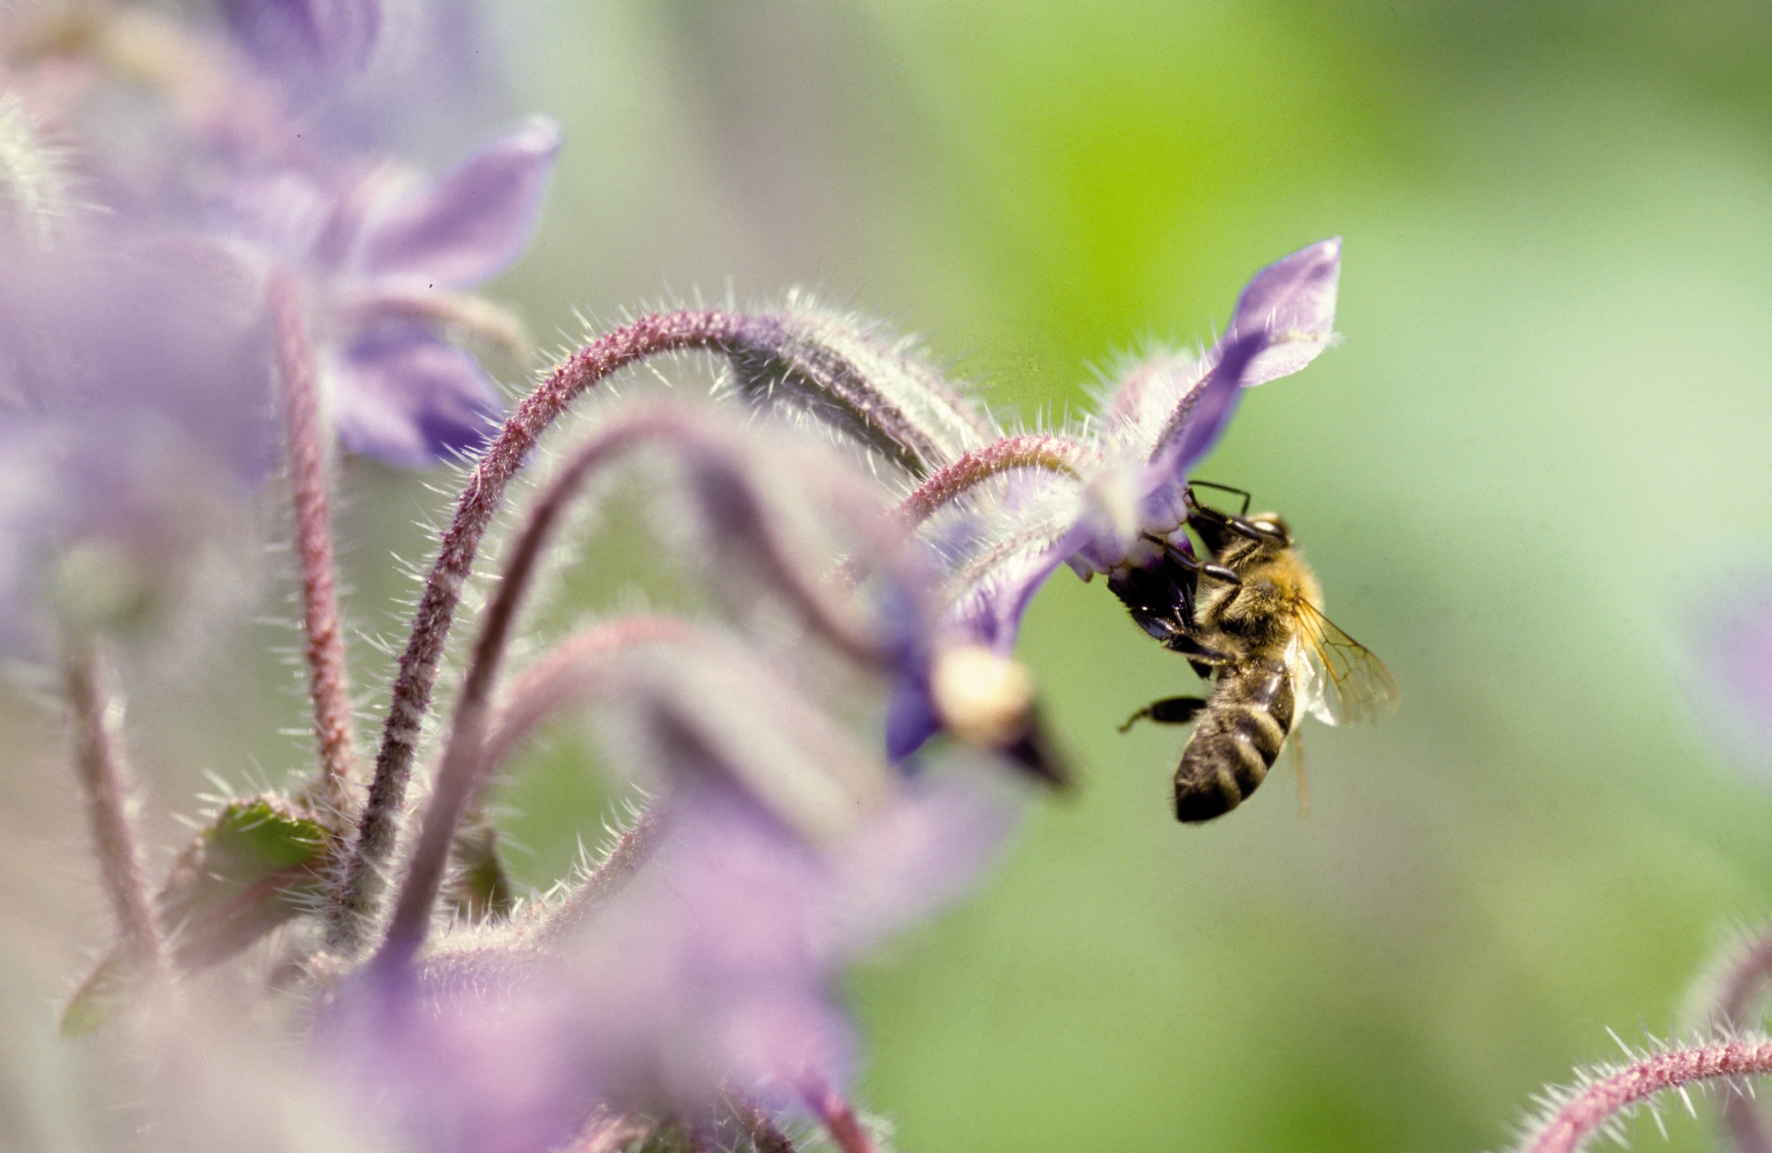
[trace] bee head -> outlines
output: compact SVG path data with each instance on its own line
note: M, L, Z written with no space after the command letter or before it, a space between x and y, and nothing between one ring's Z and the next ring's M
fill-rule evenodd
M1259 533L1284 547L1292 547L1293 539L1289 527L1282 517L1275 513L1258 513L1245 518L1245 523Z

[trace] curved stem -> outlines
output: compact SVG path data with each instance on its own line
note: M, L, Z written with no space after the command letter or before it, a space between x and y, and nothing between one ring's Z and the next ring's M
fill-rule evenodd
M1772 1041L1761 1039L1740 1039L1652 1054L1606 1076L1594 1080L1555 1109L1520 1148L1526 1153L1572 1153L1621 1111L1665 1090L1679 1090L1690 1084L1722 1078L1765 1075L1772 1072Z
M456 709L451 733L411 865L404 880L388 931L374 964L393 968L405 965L423 944L461 814L497 762L485 740L490 690L502 648L505 629L515 609L516 592L534 557L518 548L483 631ZM670 638L676 631L644 618L638 622L620 621L596 630L571 647L575 664L603 657L630 646ZM501 755L521 738L501 731L490 749ZM544 714L531 709L526 716L531 725ZM549 704L556 705L569 696L556 692Z
M1767 980L1772 977L1772 933L1767 933L1749 944L1724 973L1716 1007L1719 1019L1727 1027L1744 1027L1757 1020L1766 991ZM1737 1153L1772 1153L1772 1126L1755 1102L1742 1095L1731 1095L1723 1102L1723 1124Z
M69 641L64 673L75 767L85 797L104 890L118 922L122 950L141 970L156 971L165 965L166 944L154 912L129 813L127 767L109 722L112 699L104 660L91 640L81 638Z
M439 554L423 590L407 648L400 659L370 792L359 822L357 838L340 884L331 897L327 933L328 947L349 957L357 956L369 943L387 885L386 875L395 848L398 821L447 636L481 539L501 503L506 487L543 433L581 393L620 369L652 355L681 349L728 351L735 346L742 319L722 312L685 311L647 316L603 336L561 363L519 406L475 466L458 501L455 517L442 539Z
M403 964L422 945L458 825L485 772L481 747L492 691L515 619L553 530L589 477L611 459L646 441L658 440L680 449L703 473L698 495L709 505L722 537L756 553L772 584L786 591L813 623L851 657L866 664L882 664L885 654L879 641L847 623L819 590L803 579L777 532L743 458L725 439L681 407L661 406L632 413L599 432L577 450L549 486L515 542L475 647L456 707L433 798L378 963Z
M271 275L267 294L276 341L302 589L303 624L307 639L305 652L321 771L322 809L342 822L351 811L348 793L356 768L346 655L338 605L325 464L327 438L323 432L298 288L289 272L279 269Z
M662 839L665 821L654 807L643 811L633 825L618 837L601 862L552 913L536 935L537 942L544 943L560 940L604 906L620 888L650 857Z
M1089 449L1069 437L1047 434L1007 437L970 452L933 475L904 499L899 511L911 527L917 525L941 508L989 478L1017 469L1034 468L1057 472L1077 479L1090 456Z

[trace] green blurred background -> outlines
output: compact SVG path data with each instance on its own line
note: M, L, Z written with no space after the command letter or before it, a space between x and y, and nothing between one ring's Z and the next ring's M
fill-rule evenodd
M1095 1149L1336 1150L1498 1148L1535 1090L1648 1031L1665 1036L1693 979L1730 931L1772 912L1772 767L1715 675L1706 629L1772 584L1772 9L1761 3L979 3L972 0L714 4L521 0L492 13L519 106L559 118L569 137L539 241L493 294L515 302L550 344L576 343L583 325L693 291L764 304L797 283L911 329L1002 409L1058 419L1086 404L1094 369L1150 340L1208 340L1255 268L1326 235L1345 237L1338 347L1300 374L1255 391L1202 473L1287 514L1323 580L1333 618L1388 661L1403 689L1400 711L1367 730L1304 726L1314 798L1304 819L1284 773L1227 821L1183 829L1169 817L1169 779L1185 733L1114 729L1139 704L1193 688L1186 666L1145 639L1105 590L1059 574L1033 607L1022 642L1085 782L1074 801L1041 805L986 889L856 973L851 986L872 1054L859 1096L895 1122L906 1153ZM143 735L144 759L276 779L300 750L260 722L303 723L291 673L267 661L262 686L213 695L137 698L134 717L173 712L210 736ZM343 528L359 623L368 634L397 639L405 621L387 556L429 559L416 523L443 505L424 480L353 464ZM545 886L598 831L607 797L582 771L584 739L568 731L533 756L504 797L524 879ZM656 575L649 558L606 546L571 591L603 606ZM1711 1124L1672 1119L1673 1149L1709 1148ZM155 781L156 812L193 807L176 782ZM72 833L61 874L88 886ZM387 659L359 644L367 684Z
M694 289L758 303L797 283L929 335L934 352L1026 420L1084 406L1094 369L1149 340L1208 340L1255 268L1323 236L1345 237L1338 347L1302 374L1255 391L1202 475L1244 487L1289 516L1322 578L1333 617L1387 660L1403 688L1400 712L1370 730L1305 729L1314 798L1305 820L1284 774L1228 821L1182 829L1168 815L1168 783L1184 733L1114 726L1150 698L1191 690L1192 674L1133 627L1112 597L1061 572L1035 605L1022 641L1086 781L1077 801L1040 807L991 886L857 975L852 986L873 1054L860 1095L896 1122L905 1151L1483 1149L1502 1145L1533 1091L1627 1041L1669 1032L1689 985L1732 927L1772 911L1772 796L1738 747L1708 736L1729 720L1707 665L1705 628L1772 568L1772 9L1762 4L1428 3L594 3L511 4L497 16L521 103L562 119L569 140L541 240L504 287L543 333ZM571 851L571 741L508 794L540 881ZM1675 1148L1708 1148L1710 1125L1671 1121Z

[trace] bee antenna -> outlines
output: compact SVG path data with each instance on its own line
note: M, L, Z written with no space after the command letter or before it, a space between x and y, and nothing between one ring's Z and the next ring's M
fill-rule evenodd
M1224 492L1242 497L1242 503L1237 516L1246 516L1252 499L1251 494L1245 490L1212 482L1194 479L1190 479L1187 483L1191 488L1196 486Z

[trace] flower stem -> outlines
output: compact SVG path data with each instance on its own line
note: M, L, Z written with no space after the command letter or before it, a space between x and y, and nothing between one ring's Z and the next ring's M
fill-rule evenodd
M401 657L368 798L360 818L357 839L329 908L327 946L347 957L357 957L369 944L387 888L387 873L396 846L398 821L447 636L480 542L499 506L508 482L522 466L539 437L581 393L622 368L653 355L683 349L731 350L740 328L741 319L718 311L685 311L647 316L601 337L557 366L517 409L479 459L464 488L421 597L408 645Z
M69 642L64 671L75 767L85 797L100 868L101 881L118 922L123 951L140 971L152 972L164 968L167 947L153 909L129 813L127 767L109 719L113 698L108 686L106 663L91 640L83 638Z
M991 477L1016 469L1037 468L1077 477L1088 456L1088 450L1080 443L1068 437L1040 434L1005 438L970 452L933 475L903 500L899 512L913 528L944 506Z
M766 1116L751 1102L735 1094L728 1094L725 1102L749 1138L756 1153L796 1153L795 1147L790 1139Z
M635 872L650 858L663 837L662 820L656 808L644 810L633 825L619 836L602 861L553 912L537 935L538 942L557 942L604 905Z
M1772 1040L1743 1038L1651 1054L1609 1075L1594 1080L1564 1102L1535 1129L1530 1139L1520 1147L1526 1153L1571 1153L1622 1110L1657 1093L1712 1079L1772 1074Z
M1767 980L1772 977L1772 933L1767 933L1749 944L1724 973L1716 1007L1717 1018L1726 1027L1743 1028L1757 1020L1766 991ZM1763 1111L1745 1095L1729 1095L1722 1104L1723 1125L1737 1153L1772 1153L1772 1130Z
M849 1103L835 1088L827 1083L817 1082L804 1085L801 1091L806 1103L825 1127L835 1145L844 1153L876 1153L873 1143L866 1133Z
M270 278L268 293L276 341L302 589L303 623L307 638L306 656L321 770L322 809L342 820L351 812L348 790L356 771L346 654L339 611L325 463L327 438L322 426L297 283L286 270L278 269Z

